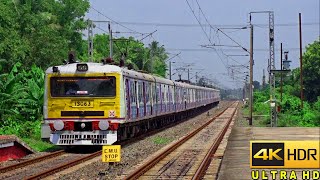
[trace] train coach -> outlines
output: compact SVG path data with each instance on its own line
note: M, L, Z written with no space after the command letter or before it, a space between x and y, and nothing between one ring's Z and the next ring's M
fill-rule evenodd
M49 139L54 144L63 146L76 145L103 145L112 144L120 140L128 139L153 129L160 128L169 124L174 123L208 109L219 103L220 97L219 90L187 84L188 83L177 82L152 75L131 70L125 67L103 63L80 63L74 62L59 66L54 66L46 69L44 104L44 119L41 129L41 134L43 139Z

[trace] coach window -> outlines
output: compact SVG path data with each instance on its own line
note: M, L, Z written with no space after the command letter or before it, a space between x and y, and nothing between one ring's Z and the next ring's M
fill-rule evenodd
M166 104L168 104L169 100L169 95L168 97L169 91L169 86L167 84L165 90L166 88Z
M136 86L136 81L130 81L131 87L130 88L131 92L130 95L131 93L130 99L131 97L131 103L134 105L136 105L136 89L135 84Z
M154 90L155 92L155 87L153 83L150 83L150 92L151 104L153 107L154 103L155 97L155 93Z
M171 94L172 104L174 104L176 100L175 100L174 96L175 98L174 87L175 86L171 86Z
M177 103L181 103L181 99L180 101L182 95L181 94L181 87L177 87L178 91L176 92L178 93L177 98Z
M149 83L145 82L143 82L144 89L144 93L146 105L147 104L151 103L150 102L150 98L149 94L150 88L149 87Z
M167 100L168 106L171 102L171 98L170 89L170 85L168 85L167 88Z
M157 104L158 105L160 101L159 99L160 97L160 90L158 82L156 85L155 83L155 92L156 90L155 95L155 99L154 100L155 104Z
M167 105L169 101L168 92L168 85L166 85L165 88L166 92L165 90L166 102Z
M164 84L161 88L162 96L162 104L166 104L166 89Z
M168 95L167 100L168 104L172 103L171 102L171 98L170 85L166 86L168 87L167 90L168 88L167 97Z
M140 82L138 83L139 91L138 90L139 98L139 103L142 104L143 104L143 89L142 82Z
M163 104L166 104L166 87L164 84L162 87L162 98Z
M195 93L195 89L192 90L193 94L193 102L195 102L196 98Z
M175 102L178 103L179 101L179 88L177 87L175 87Z

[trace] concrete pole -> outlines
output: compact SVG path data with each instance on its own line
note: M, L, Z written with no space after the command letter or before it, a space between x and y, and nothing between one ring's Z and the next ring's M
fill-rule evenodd
M250 31L251 29L250 34L250 79L249 90L250 98L249 96L250 102L248 103L250 103L249 120L249 124L251 127L252 123L252 119L253 107L253 86L252 88L253 84L253 26L251 23L250 27Z
M283 88L282 90L283 86L283 75L281 72L280 87L280 102L282 102L282 96ZM280 54L281 52L280 59L281 66L280 70L283 70L283 62L282 53L283 55L282 42L280 46L280 52L281 50Z
M112 31L110 22L108 23L109 37L109 44L110 54L109 55L112 60L113 54L113 44Z
M303 102L304 98L303 89L303 63L302 59L303 61L302 52L302 37L301 22L301 13L299 13L299 29L300 45L300 88L301 104L301 109L303 109Z

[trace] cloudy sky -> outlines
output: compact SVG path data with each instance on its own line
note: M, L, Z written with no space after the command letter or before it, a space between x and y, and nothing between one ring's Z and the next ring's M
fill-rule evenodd
M183 78L187 79L187 73L175 69L181 67L186 67L190 68L190 76L192 81L195 81L195 72L199 71L199 76L204 76L213 80L217 83L230 88L241 87L243 83L245 69L239 67L240 64L248 65L249 60L249 56L241 56L248 54L239 47L233 47L240 45L249 50L250 46L249 42L250 34L249 29L239 29L239 28L248 26L249 17L248 13L255 11L274 11L275 31L275 60L277 68L280 68L280 43L283 42L283 49L289 51L289 58L292 62L291 67L294 68L299 66L299 34L298 23L299 11L302 15L302 21L303 47L319 38L320 31L319 20L320 5L319 0L262 0L258 1L250 0L222 0L218 1L206 0L140 0L136 1L130 0L90 0L91 7L87 17L93 20L112 20L117 22L112 24L113 31L126 32L115 36L136 36L138 40L144 38L147 33L156 32L142 40L146 45L155 40L165 47L171 57L180 52L180 55L172 59L173 75L173 79L177 79L177 74L181 73ZM269 36L268 25L269 22L268 13L252 14L252 24L254 24L254 80L262 81L262 73L263 69L267 69L269 54ZM93 33L103 33L102 29L107 30L107 23L99 23ZM201 45L211 45L209 44L224 45L228 46L215 46L215 49L201 47ZM217 31L217 28L221 29L224 32ZM212 27L208 26L207 20ZM227 67L234 67L231 69Z

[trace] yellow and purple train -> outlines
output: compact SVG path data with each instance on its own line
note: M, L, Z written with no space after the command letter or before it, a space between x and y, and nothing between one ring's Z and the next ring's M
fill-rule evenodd
M42 138L49 139L53 144L65 146L72 145L101 145L112 144L120 140L128 139L152 129L160 128L171 123L175 123L200 111L204 111L218 104L220 100L220 95L219 90L187 84L182 82L177 82L162 78L152 75L131 70L125 67L103 63L79 63L75 62L59 66L55 66L51 67L46 70L44 103L44 119L41 130Z

